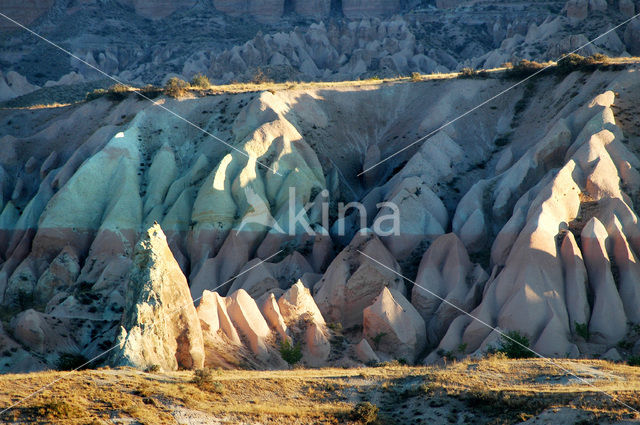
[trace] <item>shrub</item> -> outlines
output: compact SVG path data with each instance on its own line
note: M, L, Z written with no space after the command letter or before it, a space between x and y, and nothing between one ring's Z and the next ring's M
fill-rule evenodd
M77 417L80 413L76 407L64 401L56 400L52 400L54 401L49 401L39 406L35 406L33 410L37 413L38 416L48 418L64 418Z
M151 364L153 365L149 365L145 370L146 373L156 373L160 371L160 366L156 364Z
M636 366L636 367L640 366L640 356L633 356L629 357L627 362L629 366Z
M358 402L352 410L351 415L352 420L357 421L363 424L370 424L376 421L378 417L379 408L375 405L369 402Z
M282 357L289 365L293 365L299 362L302 358L301 346L299 342L295 346L291 344L290 340L286 338L280 345L280 353Z
M88 359L84 356L80 354L66 352L68 353L62 353L60 354L56 363L56 369L66 371L70 371L78 369L84 369L88 367Z
M411 75L411 81L413 82L417 82L422 81L422 76L420 73L416 72L412 72Z
M587 323L580 323L576 322L574 323L576 334L581 337L586 341L588 341L590 337L590 335Z
M387 335L388 334L384 332L380 332L372 338L372 340L374 344L375 350L377 350L379 349L379 345L383 337Z
M200 73L197 73L192 79L190 83L192 87L200 88L204 88L205 89L210 87L211 85L210 81L207 76L204 75Z
M568 55L557 63L557 70L562 74L567 74L574 71L593 71L597 69L605 68L611 66L610 58L603 54L597 53L588 57L584 57L573 53Z
M521 334L517 331L509 331L501 340L501 345L497 351L505 354L509 359L531 358L536 356L532 351L528 349L529 345L529 340L526 336Z
M86 93L85 98L86 101L91 101L101 97L105 95L108 92L104 89L94 89L93 91Z
M204 369L198 369L194 371L194 375L192 381L198 388L202 390L219 394L224 394L225 390L224 386L221 382L215 381L213 379L212 373L211 369L206 368Z
M557 62L557 70L562 73L569 73L581 68L586 64L585 59L583 56L573 53L571 53Z
M515 66L507 67L506 76L514 78L524 78L534 74L540 71L545 68L544 64L534 61L524 60L519 61Z
M125 99L130 91L130 87L126 85L118 83L112 86L107 90L106 95L107 99L114 101L120 101Z
M189 84L185 81L176 77L171 77L167 82L164 89L165 94L171 97L176 98L184 96L188 90Z
M459 74L459 78L472 78L476 77L477 73L474 69L467 67L463 68L462 68Z
M266 75L259 67L255 72L251 80L251 83L256 84L262 84L273 83L273 80Z

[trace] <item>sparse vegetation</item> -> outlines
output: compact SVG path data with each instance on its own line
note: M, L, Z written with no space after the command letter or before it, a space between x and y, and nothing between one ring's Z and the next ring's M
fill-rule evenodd
M131 90L129 86L119 83L112 86L107 90L105 94L108 99L114 101L120 101L125 99L128 95Z
M516 65L512 65L512 63L510 67L507 67L506 76L512 78L519 78L517 79L525 78L543 70L549 64L545 64L534 61L524 60L520 60Z
M197 88L206 89L211 87L211 83L207 76L204 75L200 73L198 73L192 78L190 83L191 87Z
M379 346L382 339L383 337L387 335L385 332L380 332L373 337L372 340L374 344L375 350L379 350Z
M300 343L292 344L289 339L283 340L280 345L280 353L282 357L289 365L293 365L299 362L302 358L301 346Z
M528 349L530 343L528 338L517 331L509 331L501 339L501 344L497 351L505 354L507 358L515 359L531 358L536 356L532 351Z
M590 337L590 331L589 333L588 323L581 323L575 322L574 325L576 334L582 338L586 341L589 341Z
M91 370L76 372L43 372L26 375L0 375L0 405L6 405L61 377L65 378L0 417L0 422L21 423L86 424L104 420L106 413L115 423L124 418L147 424L171 424L176 422L170 412L181 406L212 420L224 416L231 422L243 422L317 424L356 423L353 413L358 401L372 403L356 410L363 414L379 408L377 423L413 423L418 415L429 415L435 407L444 414L443 418L456 415L466 423L519 423L521 416L535 415L554 406L564 406L580 410L595 423L613 422L631 418L623 406L605 398L583 382L577 380L565 381L566 373L542 359L509 360L501 352L484 359L459 361L443 367L400 367L398 363L367 369L326 368L322 369L264 370L216 370L164 372L160 374L146 373L127 368L116 370ZM637 408L640 392L640 368L596 360L556 360L560 366L581 376L597 379L598 388ZM591 368L603 371L607 377L592 377ZM463 414L460 410L461 402L466 405ZM105 383L97 387L94 382Z
M477 72L473 69L468 67L463 67L465 68L462 68L459 74L459 78L474 78L477 76Z
M176 77L171 77L167 82L164 88L164 93L170 97L177 98L185 96L188 91L189 84L185 81Z
M270 78L263 72L261 68L257 68L250 82L254 84L262 85L263 84L273 83L274 81Z
M160 369L159 365L155 364L148 366L145 370L145 372L150 373L156 373L160 371Z
M369 402L359 402L354 407L351 413L352 420L357 421L362 424L371 424L375 422L378 418L379 408L375 405Z
M56 367L58 370L67 371L75 370L79 368L84 368L88 367L87 363L88 359L84 356L80 354L67 352L60 354L56 363Z
M596 54L586 57L573 53L560 60L557 64L557 71L562 74L567 74L576 71L593 71L597 69L601 69L609 66L611 63L610 59L606 56L602 54Z
M198 369L194 371L192 382L200 389L204 391L215 393L220 395L224 394L225 390L224 385L220 382L214 381L211 369L206 368L204 369Z

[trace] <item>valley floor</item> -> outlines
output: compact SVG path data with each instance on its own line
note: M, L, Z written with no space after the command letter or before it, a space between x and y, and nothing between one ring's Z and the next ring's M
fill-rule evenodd
M0 416L0 421L13 424L32 423L77 424L304 424L360 423L354 415L354 406L360 402L369 402L379 407L378 424L631 424L640 421L621 402L640 410L640 368L596 360L554 360L555 366L544 360L510 360L496 356L485 359L456 362L443 367L413 367L389 364L378 367L349 369L297 369L282 371L213 370L197 379L192 371L146 373L127 368L90 370L75 372L44 372L29 374L0 376L0 407L5 408L53 381L57 382ZM620 401L613 401L606 393Z

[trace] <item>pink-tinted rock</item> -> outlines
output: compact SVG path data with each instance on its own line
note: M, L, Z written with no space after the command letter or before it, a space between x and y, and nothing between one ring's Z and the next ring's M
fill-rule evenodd
M246 342L248 347L251 351L259 360L266 361L269 356L269 342L271 335L271 331L254 300L244 290L240 289L226 298L227 308L229 316L237 331Z
M325 320L342 324L345 329L362 324L362 312L380 293L384 287L389 287L402 293L406 292L403 281L394 271L400 272L400 268L395 259L375 234L368 232L364 234L358 232L349 245L334 259L321 279L314 287L314 298ZM390 270L359 253L360 250L372 258L390 268Z
M417 311L401 293L385 287L372 305L366 308L363 313L363 334L367 340L375 349L392 356L397 359L404 359L412 363L426 346L426 330L424 321Z
M215 292L204 291L202 298L197 308L197 312L203 334L205 358L204 365L208 367L237 367L242 356L241 350L242 344L237 332L227 312L225 299Z
M591 290L593 294L593 308L589 328L593 341L611 344L615 344L626 335L627 319L624 307L611 272L610 261L605 246L608 235L606 230L600 221L594 217L587 224L582 231L581 237L584 260L588 273Z

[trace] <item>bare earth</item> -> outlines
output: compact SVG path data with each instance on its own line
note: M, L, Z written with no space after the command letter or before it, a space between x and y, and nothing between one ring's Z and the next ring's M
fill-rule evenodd
M478 361L471 360L453 363L445 367L412 367L390 364L373 368L340 369L336 368L277 371L212 370L211 382L193 383L194 372L146 373L127 368L90 370L77 372L45 372L22 375L4 375L0 377L0 406L5 407L32 393L40 387L62 377L60 381L2 415L1 421L12 424L33 423L74 424L237 424L275 424L280 423L309 424L356 423L350 413L357 402L368 401L380 407L378 423L391 424L575 424L614 424L636 423L640 419L620 404L598 391L606 392L635 408L640 408L640 368L594 360L556 360L561 367L573 373L566 373L544 360L508 360L498 356Z

